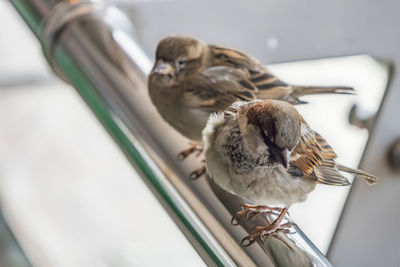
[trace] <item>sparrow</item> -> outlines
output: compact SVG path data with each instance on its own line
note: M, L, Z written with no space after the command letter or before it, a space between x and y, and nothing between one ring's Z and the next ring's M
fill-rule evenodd
M169 124L184 136L198 144L202 142L202 132L211 113L225 110L234 102L238 100L247 101L258 99L279 99L294 104L306 103L298 98L305 95L331 93L351 94L354 90L349 87L341 87L337 86L327 87L296 86L287 84L279 79L264 65L257 60L237 50L215 45L210 45L202 41L183 36L172 36L164 38L160 41L156 50L155 63L148 79L148 87L150 98L160 114ZM187 152L201 152L201 148L194 143ZM181 157L185 158L188 154L182 153Z
M246 237L242 241L242 246L250 245L258 239L264 240L280 231L286 231L290 225L281 223L290 206L295 203L304 201L317 184L323 184L335 186L343 186L350 185L349 180L341 173L346 173L355 177L363 179L369 184L375 184L379 178L364 171L343 166L335 162L336 154L326 140L309 126L293 105L283 101L267 99L269 100L256 100L248 102L238 101L222 112L215 113L211 115L203 132L203 139L206 168L210 178L219 186L225 190L242 198L252 205L244 205L234 218L237 219L244 216L248 218L260 212L279 213L278 217L270 225L257 227Z

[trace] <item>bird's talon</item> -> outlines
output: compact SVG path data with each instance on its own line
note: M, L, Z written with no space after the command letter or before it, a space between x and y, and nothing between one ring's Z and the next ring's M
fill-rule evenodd
M232 217L231 223L234 225L238 225L241 218L244 217L247 219L250 219L257 215L261 213L267 215L272 215L272 214L276 215L280 214L277 212L281 212L282 208L277 208L265 206L256 206L245 204L241 206L241 211L237 212L233 218Z
M246 219L250 219L256 215L258 214L255 212L249 211L246 215Z
M240 211L238 212L232 217L231 222L232 225L239 225L239 220L242 216L242 212L244 211Z
M279 231L283 232L281 233L288 234L292 234L296 232L293 232L293 233L288 229L283 229Z
M191 154L186 151L183 151L179 153L177 157L179 161L183 161L184 159L190 155Z
M235 225L239 225L239 222L240 218L245 217L246 217L246 219L252 218L248 215L250 211L245 205L242 205L241 207L241 211L237 212L232 218L231 220L231 224Z
M183 160L187 158L190 155L194 153L196 153L195 157L196 156L197 157L201 155L203 151L203 147L195 143L191 143L193 142L189 143L189 147L185 150L181 151L178 155L178 160L182 161Z
M189 174L189 179L191 180L195 180L197 179L206 173L206 167L204 166L194 171Z
M285 228L287 229L282 229L281 231L286 234L291 234L292 235L297 233L297 230L294 229L293 231L289 230L292 228Z
M293 225L291 222L287 222L287 223L282 224L276 229L278 230L282 230L291 228Z
M251 236L246 236L248 237L243 238L241 242L241 246L243 247L247 247L253 244L256 240L256 239Z
M281 224L282 221L287 211L287 208L284 208L279 215L270 225L266 226L256 226L249 235L242 240L241 244L244 246L248 246L255 242L258 237L261 242L265 242L270 236L275 236L283 242L288 245L288 243L283 240L278 234L280 232L285 233L289 233L290 229L289 228L293 225L289 222ZM248 210L252 206L246 205L242 211L238 214L242 214L248 212ZM258 209L251 210L252 212L259 211L261 206L258 206ZM268 211L278 210L280 208L270 208Z
M235 225L239 225L239 223L237 219L233 216L231 220L231 224L237 226Z

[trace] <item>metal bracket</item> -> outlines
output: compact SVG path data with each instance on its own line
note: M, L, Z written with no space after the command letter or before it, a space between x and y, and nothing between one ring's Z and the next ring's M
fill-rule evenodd
M70 83L68 79L57 66L57 65L54 61L55 48L59 38L62 33L72 22L89 17L104 10L104 6L102 3L90 1L79 2L72 4L66 1L58 3L42 21L40 27L39 38L41 42L43 51L49 63L55 74L66 82Z

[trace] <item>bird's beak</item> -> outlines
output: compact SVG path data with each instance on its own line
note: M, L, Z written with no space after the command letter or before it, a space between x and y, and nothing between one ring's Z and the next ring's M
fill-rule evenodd
M168 75L173 73L174 72L174 68L170 65L172 64L167 63L162 60L157 60L152 70L152 74L153 73L161 75Z
M290 160L290 156L291 152L286 148L282 150L278 153L278 157L282 164L286 169L288 169Z

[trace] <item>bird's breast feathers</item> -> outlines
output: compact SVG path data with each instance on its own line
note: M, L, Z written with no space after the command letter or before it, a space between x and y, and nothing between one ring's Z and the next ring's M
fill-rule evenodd
M232 131L232 126L228 122L224 120L224 115L221 113L211 117L207 126L203 132L206 157L206 164L211 178L221 187L229 192L239 196L254 204L263 205L279 205L290 206L292 203L304 201L309 193L315 188L315 182L311 180L293 176L290 174L281 166L272 167L257 163L246 153L238 151L241 156L240 160L233 157L238 153L231 153L233 148L240 149L240 142L234 142L235 144L229 145L227 144L235 138L235 131ZM247 161L250 164L244 165ZM237 165L239 161L241 165Z

